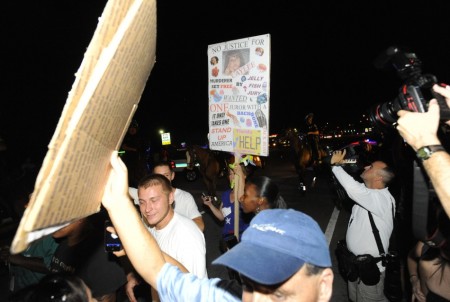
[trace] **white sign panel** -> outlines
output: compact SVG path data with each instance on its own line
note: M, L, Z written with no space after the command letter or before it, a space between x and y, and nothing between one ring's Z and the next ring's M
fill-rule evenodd
M208 46L209 73L208 77L209 99L209 143L210 149L235 153L268 156L269 143L270 71L270 34L252 37L215 44Z
M171 143L171 139L169 131L168 133L162 133L161 136L162 141L162 145L170 145Z

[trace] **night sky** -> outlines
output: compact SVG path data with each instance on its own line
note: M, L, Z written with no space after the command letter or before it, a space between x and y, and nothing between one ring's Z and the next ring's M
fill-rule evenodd
M450 1L419 1L420 5L407 1L295 1L180 1L160 0L157 5L158 31L156 63L148 81L136 115L143 134L151 138L162 128L181 140L192 140L207 133L208 72L207 45L258 35L271 34L271 50L270 131L276 132L285 127L302 125L305 114L314 111L318 125L327 122L341 124L354 121L376 104L394 100L402 82L393 69L379 70L373 66L374 59L389 46L396 45L415 53L423 61L423 72L433 74L442 82L450 82L450 33ZM33 152L38 160L42 159L55 128L80 65L106 1L94 0L40 1L6 1L0 14L2 45L2 97L0 113L0 136L6 140L10 149L22 153Z

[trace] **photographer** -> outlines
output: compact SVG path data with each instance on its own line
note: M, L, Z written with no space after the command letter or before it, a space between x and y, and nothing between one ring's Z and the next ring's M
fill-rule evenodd
M388 251L389 245L389 240L394 227L393 216L395 212L395 200L387 188L387 184L391 182L394 177L394 173L390 169L387 164L381 161L375 161L366 167L360 176L364 183L358 182L351 176L340 166L344 161L346 150L341 151L334 151L330 162L332 166L332 172L336 178L345 190L348 195L355 203L353 206L346 234L346 239L348 250L358 257L363 256L369 259L372 257L379 258L380 254L371 224L369 215L372 215L374 223L379 231L381 241L384 251ZM373 260L371 267L373 270L359 268L359 272L356 280L348 280L348 295L350 300L354 302L369 301L388 301L384 294L384 288L385 268L380 261Z
M427 152L423 158L422 163L446 212L450 217L450 156L441 145L441 142L438 137L438 130L440 118L440 109L436 99L432 99L429 103L429 107L428 112L422 113L403 110L399 110L397 114L400 117L397 122L396 128L404 139L418 154L423 151ZM446 89L435 84L433 90L445 97L447 105L450 106L450 91L448 85ZM450 126L450 119L445 123Z

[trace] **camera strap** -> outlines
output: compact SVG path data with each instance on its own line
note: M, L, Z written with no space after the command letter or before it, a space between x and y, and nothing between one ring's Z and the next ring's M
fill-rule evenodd
M413 163L414 179L413 192L414 190L413 197L412 213L413 215L413 233L416 238L420 240L424 240L428 237L427 226L428 222L429 194L427 185L420 166L419 166L415 160Z
M381 257L384 257L386 254L383 247L379 233L379 232L376 226L372 215L370 211L368 211L367 210L372 229L379 252ZM395 217L394 208L393 204L391 204L391 208L392 216L394 227L395 229ZM394 233L394 229L391 234L391 239L390 237L391 240Z
M430 196L430 190L428 184L428 180L426 180L420 166L414 160L413 164L414 174L414 188L412 212L412 221L413 235L419 240L432 247L436 247L443 243L444 238L440 231L436 228L431 236L430 235L428 229L429 206Z

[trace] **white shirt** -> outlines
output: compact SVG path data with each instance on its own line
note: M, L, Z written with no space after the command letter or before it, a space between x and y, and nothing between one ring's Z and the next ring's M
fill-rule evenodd
M195 223L190 219L176 213L174 213L174 216L166 227L160 230L156 230L156 228L147 227L150 232L155 238L162 251L166 253L177 260L186 267L187 270L200 278L207 278L206 261L206 248L204 235Z
M188 218L193 219L201 216L196 203L191 193L188 192L178 188L177 189L176 187L174 196L175 204L174 210L179 214L180 214Z
M352 207L352 211L347 230L346 239L348 248L356 255L369 254L377 258L380 255L371 226L368 214L369 210L372 214L375 224L379 231L380 238L385 252L388 252L390 236L393 230L393 210L395 214L395 201L388 188L378 189L369 189L362 183L358 182L341 167L334 166L331 170L341 185L343 186L348 195L356 204ZM378 265L381 272L385 269L379 261Z

